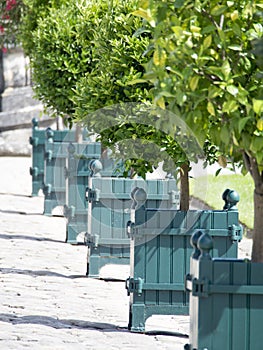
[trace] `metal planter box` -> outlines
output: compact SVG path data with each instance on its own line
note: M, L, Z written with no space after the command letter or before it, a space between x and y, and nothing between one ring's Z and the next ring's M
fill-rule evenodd
M65 168L68 155L68 147L69 143L75 141L75 130L59 130L55 131L49 128L46 131L45 153L44 174L44 181L43 192L45 196L44 203L44 215L51 215L53 209L57 206L63 206L66 202L66 187ZM86 133L86 130L83 130L83 137ZM88 137L85 142L89 141Z
M191 273L187 276L186 283L186 287L190 292L190 344L185 345L185 349L192 350L216 350L220 349L229 350L254 350L262 348L263 340L262 324L263 318L263 263L252 263L248 260L228 259L211 259L209 252L211 245L208 238L205 234L199 238L198 246L201 250L201 255L197 258L191 258Z
M87 223L88 207L86 199L86 189L88 185L88 179L91 174L90 164L91 160L98 159L101 157L101 143L97 142L84 144L70 143L67 148L68 152L67 165L65 170L67 194L66 203L64 206L64 214L67 219L67 226L66 243L78 244L77 236L81 233L87 231Z
M35 117L32 121L32 135L29 139L29 142L32 146L32 167L30 167L30 174L32 177L32 196L37 196L40 190L42 189L44 180L44 165L45 149L46 131L43 129L39 129L38 125L38 121Z
M126 225L130 217L131 199L130 195L132 190L138 186L143 187L147 190L148 194L146 205L157 208L164 207L169 208L173 206L177 208L179 198L175 179L159 180L152 180L116 178L93 178L87 191L87 198L89 203L88 229L85 240L88 250L88 264L87 273L89 277L99 277L99 271L102 266L106 264L129 264L130 260L130 241L126 234Z
M241 239L242 229L238 223L238 210L230 210L214 211L210 210L200 211L182 211L166 209L150 209L145 206L142 199L141 204L137 203L136 209L132 219L128 224L128 233L131 238L130 246L131 262L131 274L125 284L130 297L129 330L142 333L145 329L145 322L147 318L154 314L189 315L189 295L185 290L184 279L190 268L190 258L192 251L190 240L191 234L200 228L214 237L214 247L211 254L215 257L237 257L237 242ZM138 194L134 193L135 200Z

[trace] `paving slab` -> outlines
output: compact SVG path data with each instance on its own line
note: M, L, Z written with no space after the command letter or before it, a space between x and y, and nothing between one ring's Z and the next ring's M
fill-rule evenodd
M44 196L31 197L31 177L29 173L31 157L0 157L1 180L0 185L0 284L0 349L37 349L73 350L92 349L100 350L137 349L166 349L181 350L188 341L189 325L189 316L153 316L146 323L146 334L131 333L127 330L129 298L126 293L124 280L129 276L129 266L108 265L102 268L100 279L86 278L86 247L65 244L66 228L65 217L59 216L47 217L43 215ZM243 240L240 251L242 256L250 257L251 240Z

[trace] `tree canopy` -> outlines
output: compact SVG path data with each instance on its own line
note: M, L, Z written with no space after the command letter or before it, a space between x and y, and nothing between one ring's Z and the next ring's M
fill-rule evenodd
M262 68L255 56L254 44L259 42L263 35L262 16L263 5L261 1L248 1L244 0L232 1L200 1L180 0L172 1L151 0L140 2L140 7L134 14L148 21L152 29L154 52L153 56L147 65L145 79L153 84L154 103L175 112L191 126L202 144L208 134L211 141L226 158L220 157L221 164L225 166L227 161L242 165L244 173L249 171L253 178L255 185L255 215L254 236L256 242L253 249L253 259L263 261L262 219L263 213L263 91Z
M143 138L148 142L158 144L159 151L151 154L144 148L144 157L147 152L147 160L143 160L142 148L137 147L137 152L133 159L126 159L127 170L132 165L136 172L143 176L161 161L165 157L173 160L175 171L188 160L182 148L167 132L157 130L152 117L142 125L139 120L127 120L127 113L132 109L121 107L123 113L118 124L111 128L106 127L105 120L98 111L106 107L113 106L111 112L115 113L114 108L120 104L149 103L151 94L152 83L144 82L141 79L144 73L144 66L148 61L153 52L150 45L151 39L150 24L138 17L133 16L132 12L138 8L138 0L86 1L73 1L68 1L66 5L61 1L60 6L51 6L49 0L45 11L46 15L39 15L38 19L32 25L34 30L30 30L30 21L31 15L25 16L25 31L23 35L24 41L30 56L33 72L34 90L38 98L56 115L60 114L67 122L76 121L85 122L85 126L99 133L103 145L115 148L116 143L122 140L133 138L138 140ZM127 155L128 146L118 144L118 154ZM37 8L41 4L35 0L26 0ZM135 113L138 113L139 105L137 105ZM27 13L36 13L33 9Z

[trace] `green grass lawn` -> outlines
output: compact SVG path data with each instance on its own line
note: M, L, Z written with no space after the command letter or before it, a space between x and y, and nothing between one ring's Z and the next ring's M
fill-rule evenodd
M213 175L209 175L204 177L194 178L190 178L190 195L201 200L207 204L214 209L223 209L224 202L222 199L222 194L226 188L235 190L239 193L240 197L240 201L238 204L239 216L240 222L247 226L249 229L253 229L253 217L254 213L253 204L253 198L254 186L252 178L249 174L245 176L237 174L231 175L220 175L216 177Z

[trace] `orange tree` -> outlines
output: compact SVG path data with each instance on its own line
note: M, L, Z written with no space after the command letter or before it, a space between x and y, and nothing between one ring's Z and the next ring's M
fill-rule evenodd
M262 17L263 1L250 1L244 0L230 1L224 0L219 2L215 0L208 1L190 0L143 0L134 15L142 17L151 25L153 38L152 45L154 49L153 56L147 65L145 79L153 84L154 103L165 109L174 111L191 126L202 144L205 140L205 135L209 132L210 139L227 157L224 162L229 161L242 166L243 173L249 172L254 180L254 213L253 260L263 262L263 110L263 91L262 66L258 65L261 45L257 44L263 35Z
M33 72L34 90L37 96L49 110L53 110L55 116L59 114L67 121L80 121L85 123L89 130L95 130L100 135L103 145L112 146L120 141L131 138L136 140L141 139L157 144L159 148L158 154L147 151L147 161L143 160L142 146L137 152L136 157L128 159L126 163L127 167L133 167L140 175L144 176L146 171L152 170L152 165L157 165L165 156L174 162L173 167L178 169L183 166L187 168L181 173L186 176L189 160L183 149L175 141L171 132L174 126L162 121L163 126L162 130L154 130L161 119L155 112L155 119L148 113L149 120L145 121L146 116L138 103L148 103L151 98L152 83L145 80L143 84L141 80L144 73L144 67L154 52L149 46L151 37L150 25L130 13L137 9L139 0L94 0L87 2L71 0L57 7L52 5L45 16L40 15L30 31L31 18L36 11L34 7L42 4L37 0L24 0L33 5L30 9L31 15L26 17L27 29L23 34L23 45L29 53ZM107 113L114 115L116 104L121 106L121 113L115 119L120 118L120 123L110 128L103 118L103 113L97 111L107 106ZM182 208L188 209L188 187L186 183L186 189L182 191L185 199ZM122 150L125 155L131 150L122 143ZM126 121L129 113L139 118ZM135 109L122 105L124 104L137 104ZM143 117L144 123L139 122ZM185 142L184 136L181 143Z

